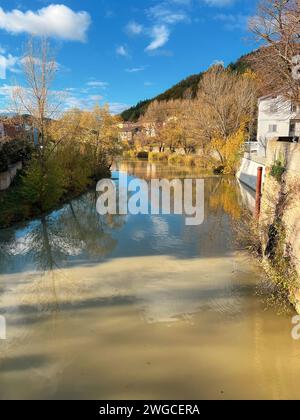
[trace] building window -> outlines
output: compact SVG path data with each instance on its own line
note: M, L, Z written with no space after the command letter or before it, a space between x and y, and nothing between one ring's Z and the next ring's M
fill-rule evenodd
M291 112L293 113L297 112L297 105L293 104L291 106Z
M295 122L291 122L290 125L290 136L294 136L296 131L296 126Z
M269 133L276 133L277 131L277 125L275 124L270 124L269 127Z

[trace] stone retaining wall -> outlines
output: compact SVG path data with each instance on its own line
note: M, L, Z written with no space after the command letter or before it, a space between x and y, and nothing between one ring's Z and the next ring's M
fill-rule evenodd
M262 198L262 210L260 219L262 226L269 226L275 221L276 208L278 212L278 208L280 201L280 197L284 197L284 203L283 210L278 213L282 213L281 220L285 229L287 254L292 256L292 259L299 276L299 296L296 297L298 302L297 310L300 314L300 144L289 143L274 141L269 141L267 150L266 177ZM283 182L279 183L274 177L268 174L272 166L276 161L280 161L286 166L286 171L283 177Z

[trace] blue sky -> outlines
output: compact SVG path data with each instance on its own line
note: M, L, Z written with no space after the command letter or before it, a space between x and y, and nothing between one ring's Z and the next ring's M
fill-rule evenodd
M78 106L86 109L96 102L109 103L113 112L117 112L141 100L155 96L187 76L205 70L213 63L220 60L227 64L253 49L254 45L247 31L247 20L255 14L256 0L74 0L70 1L24 0L1 0L0 9L0 111L5 110L11 88L16 83L16 79L21 82L20 63L26 40L30 34L39 35L47 35L52 42L56 52L59 69L54 88L66 93L66 107Z

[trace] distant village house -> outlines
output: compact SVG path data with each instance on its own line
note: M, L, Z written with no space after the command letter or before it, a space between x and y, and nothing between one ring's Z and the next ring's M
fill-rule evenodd
M20 134L22 130L21 126L9 120L3 120L5 121L0 121L0 141L16 139Z

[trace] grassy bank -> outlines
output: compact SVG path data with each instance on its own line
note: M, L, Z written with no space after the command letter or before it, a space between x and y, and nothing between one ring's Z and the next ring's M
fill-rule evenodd
M55 202L54 200L48 208L44 209L38 206L36 206L24 199L24 193L22 179L24 172L20 171L11 187L6 191L0 193L0 229L7 228L17 223L25 221L31 220L44 214L47 214L58 209L63 205L71 200L80 196L92 188L94 188L99 179L104 178L111 178L111 172L107 167L99 178L91 178L86 184L75 190L73 189L65 189Z
M293 257L286 243L286 233L284 225L280 219L271 224L265 224L254 218L252 214L245 212L236 225L237 237L239 246L249 252L260 265L264 273L264 278L259 291L263 290L263 295L267 297L267 304L274 307L279 311L285 311L294 308L299 312L299 308L296 297L299 289L299 278L293 261Z
M16 177L10 188L0 194L0 228L8 227L17 222L32 219L42 214L50 212L59 207L66 202L80 195L95 185L98 180L102 178L106 178L111 176L108 162L105 156L95 155L94 150L88 147L84 150L82 146L78 147L74 146L70 147L65 145L57 148L53 154L51 149L45 151L45 155L41 161L40 156L34 154L29 161L24 162L24 169L18 172Z

